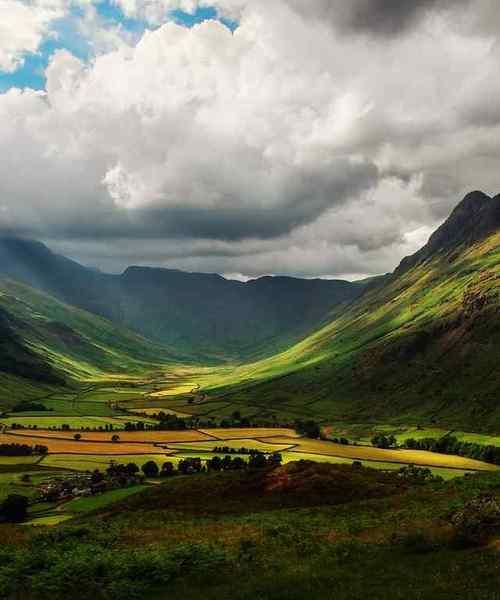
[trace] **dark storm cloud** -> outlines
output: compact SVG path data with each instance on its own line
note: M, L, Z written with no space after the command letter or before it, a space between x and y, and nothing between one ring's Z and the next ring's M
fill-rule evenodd
M289 4L300 13L304 15L311 14L324 21L330 22L339 30L345 33L366 33L381 36L390 36L397 35L413 27L431 11L442 11L466 5L470 0L318 0L306 3L302 0L288 0Z

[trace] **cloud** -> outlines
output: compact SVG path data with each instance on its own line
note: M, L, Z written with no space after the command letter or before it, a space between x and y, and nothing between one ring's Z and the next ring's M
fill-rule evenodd
M415 26L423 19L430 14L442 12L465 5L469 0L351 0L347 3L343 0L317 0L313 3L302 0L287 0L290 6L306 18L311 16L324 23L328 23L343 33L355 32L372 34L378 36L390 37L401 33Z
M494 6L485 0L404 2L300 2L296 0L216 0L221 13L240 19L234 34L218 21L207 21L190 29L168 22L145 32L138 41L125 39L118 30L104 30L92 7L87 7L83 24L96 49L96 56L85 63L63 49L54 54L47 69L46 92L13 89L0 96L0 228L40 238L77 259L116 271L133 262L254 276L263 273L314 275L371 274L390 270L432 230L469 189L481 188L494 195L500 188L500 117L497 110L500 92L495 75L499 61L497 35L485 22L493 18ZM196 10L196 2L119 0L125 13L157 23L167 19L169 9Z
M50 29L50 24L56 19L61 17L65 12L63 0L44 0L31 3L14 0L0 0L0 71L12 72L21 65L25 54L36 52L41 42Z

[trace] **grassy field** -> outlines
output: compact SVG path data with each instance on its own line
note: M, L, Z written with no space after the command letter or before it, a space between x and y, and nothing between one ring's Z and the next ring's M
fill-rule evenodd
M68 426L73 430L104 428L106 425L111 426L115 429L123 429L126 422L136 422L155 423L151 419L134 417L122 417L76 416L44 416L40 415L26 416L17 415L8 417L0 417L0 425L4 425L8 428L15 424L19 424L26 428L35 427L40 429L59 428L64 425Z
M96 469L103 471L107 469L112 461L119 462L123 464L134 463L140 467L148 461L153 460L160 466L165 462L171 460L171 456L165 453L155 453L151 454L123 454L118 456L114 454L94 454L78 455L50 454L43 458L41 465L48 467L54 467L79 471L92 471Z
M89 512L106 506L124 499L131 495L145 490L149 486L143 485L138 485L136 486L114 490L92 497L80 498L74 499L64 505L63 509L64 513L68 513L73 514Z
M11 591L26 590L28 600L32 591L43 590L42 599L66 595L77 599L88 597L115 599L136 597L159 599L214 600L221 598L276 600L328 599L357 600L368 595L374 600L412 600L462 598L469 600L497 600L500 575L497 545L500 538L500 528L491 525L482 540L472 547L459 543L461 534L451 516L484 494L499 500L500 473L484 473L446 482L418 483L404 482L394 474L337 464L296 463L272 471L215 473L173 478L164 485L152 486L137 493L133 488L96 499L70 502L65 508L85 511L44 516L32 522L41 528L0 524L1 556L9 571L0 570L0 583L6 598ZM73 515L74 520L54 525L57 520ZM88 582L81 592L82 580Z

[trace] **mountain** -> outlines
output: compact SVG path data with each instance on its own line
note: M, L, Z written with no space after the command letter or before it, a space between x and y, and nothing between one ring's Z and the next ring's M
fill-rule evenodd
M66 304L45 293L13 280L2 279L0 283L0 407L25 399L43 395L40 391L48 387L47 393L59 390L92 380L119 380L125 376L129 378L141 376L174 363L189 362L187 357L166 347L155 344L139 335L91 313Z
M480 191L475 191L466 195L453 211L449 217L431 236L427 244L415 254L403 260L396 271L397 275L439 254L443 255L480 240L500 229L500 196L490 197Z
M341 281L317 280L310 281L286 277L266 277L245 283L227 280L219 275L190 273L174 270L140 267L130 267L120 275L105 274L53 253L43 243L3 237L0 241L0 275L20 281L54 296L64 302L96 314L144 335L159 343L174 346L183 353L191 353L197 357L211 355L215 360L257 356L279 350L295 342L327 320L332 310L339 305L350 302L362 294L366 285Z
M424 248L411 257L404 259L394 274L366 292L325 326L282 353L240 368L223 377L218 373L204 382L204 389L212 396L224 396L225 400L254 407L257 397L259 410L292 415L306 407L311 416L329 421L346 420L353 422L432 422L438 420L451 426L497 428L500 417L500 222L499 218L500 196L491 198L477 192L465 197Z

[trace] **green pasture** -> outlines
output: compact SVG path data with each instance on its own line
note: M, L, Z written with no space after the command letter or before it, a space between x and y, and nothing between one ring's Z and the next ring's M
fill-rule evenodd
M87 512L105 507L105 506L124 499L131 495L142 491L148 487L147 485L138 485L130 487L113 490L95 496L76 498L63 505L62 510L65 514L74 514Z

